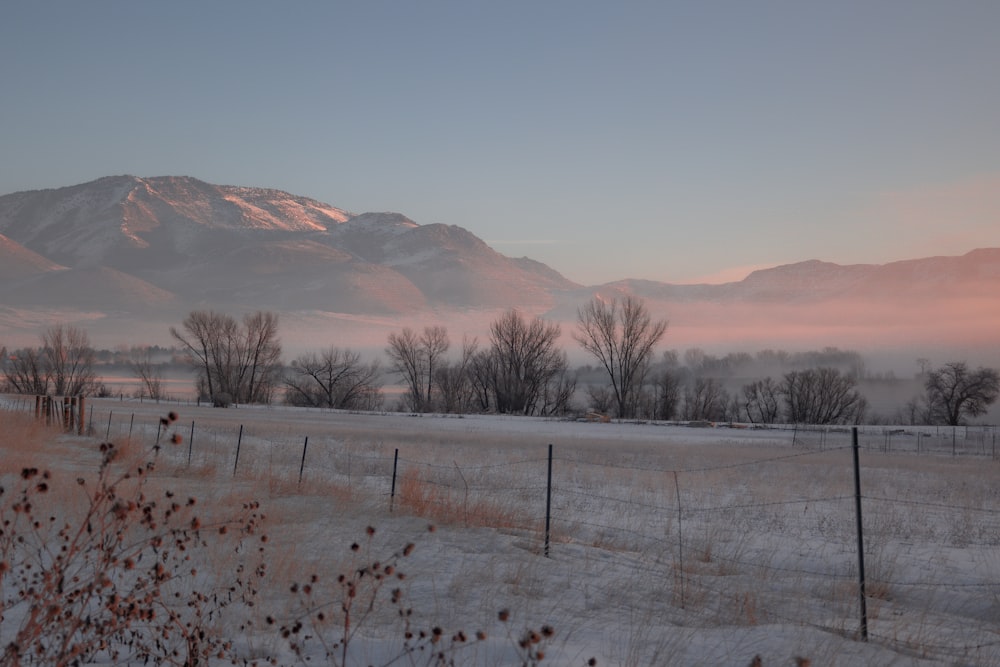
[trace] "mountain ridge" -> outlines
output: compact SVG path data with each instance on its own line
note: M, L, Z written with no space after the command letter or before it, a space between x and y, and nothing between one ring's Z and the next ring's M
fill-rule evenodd
M348 322L364 340L361 322L378 321L382 330L410 322L465 321L480 336L487 327L469 323L512 306L565 323L569 332L579 307L590 298L632 294L644 299L655 316L671 320L674 331L746 341L789 327L802 331L847 331L849 338L876 337L879 324L888 332L901 322L919 322L912 309L922 303L936 312L951 312L960 301L968 308L955 316L976 330L996 326L981 310L1000 311L1000 248L977 248L963 255L912 259L882 264L841 265L816 259L756 270L742 280L719 284L675 284L629 278L588 287L570 281L553 268L530 258L507 258L463 226L421 223L395 212L354 213L317 200L269 188L217 185L186 176L139 177L121 174L62 188L18 192L0 197L0 307L23 314L34 305L48 312L78 314L81 321L102 323L107 331L135 329L137 317L148 323L174 320L197 307L241 311L265 309L285 314L288 321L329 322L334 329ZM924 327L914 337L952 342L962 337L954 326L945 333ZM0 320L0 340L26 335L13 316ZM831 322L833 310L844 314L845 323ZM754 322L762 331L749 335L747 325Z

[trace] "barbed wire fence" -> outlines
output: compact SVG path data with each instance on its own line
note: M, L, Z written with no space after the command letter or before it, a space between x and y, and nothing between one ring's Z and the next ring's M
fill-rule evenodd
M996 487L996 427L773 427L779 435L762 446L726 447L723 461L715 447L671 462L671 448L643 446L625 451L559 447L540 442L536 450L461 451L424 445L410 451L378 442L348 443L335 434L299 436L267 426L211 426L189 422L173 424L183 443L164 451L177 466L214 467L235 477L281 478L291 485L337 486L393 512L409 512L460 525L495 528L530 544L538 556L561 560L576 568L603 568L608 586L586 592L592 604L655 617L680 625L729 626L779 623L813 627L844 636L879 642L905 654L975 664L1000 664L1000 495ZM90 416L90 434L115 441L148 438L162 427L125 411ZM974 461L980 474L957 480L935 473L957 462ZM735 430L719 440L739 441ZM635 581L630 591L621 590L623 581ZM893 462L906 462L905 476Z

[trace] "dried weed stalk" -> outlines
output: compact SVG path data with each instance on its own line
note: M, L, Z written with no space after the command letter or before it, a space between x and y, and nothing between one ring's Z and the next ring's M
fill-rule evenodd
M468 664L475 645L485 641L489 635L483 629L470 634L462 630L447 632L437 625L427 628L419 627L414 621L414 610L409 604L404 588L405 574L399 570L399 564L413 553L415 545L411 542L385 559L372 558L371 543L376 531L374 527L367 527L367 547L356 542L349 545L352 555L348 566L329 582L314 574L305 582L290 585L294 608L290 619L282 623L269 615L266 622L277 627L293 653L303 663L313 661L311 645L318 644L328 664L338 667L345 667L358 658L352 648L359 640L359 632L388 610L398 624L399 640L378 663L384 667L398 663L444 667ZM552 626L544 625L537 629L528 628L519 632L512 629L510 611L503 610L498 613L498 621L504 625L507 640L516 652L515 664L536 667L545 659L548 645L556 633ZM592 658L585 664L596 665L596 659Z
M96 480L79 477L71 482L34 467L23 468L10 489L0 487L0 665L15 667L23 664L76 665L100 661L187 665L201 664L210 659L235 659L233 643L220 631L220 623L231 608L254 606L259 581L264 575L262 522L264 518L256 501L245 502L235 514L220 521L203 521L194 497L183 498L150 483L160 445L156 443L140 463L128 462L114 443L102 443ZM62 507L52 490L59 485L73 486L80 501L70 508ZM224 574L212 570L212 557L222 545L233 555ZM173 412L161 422L165 428L177 420ZM165 440L177 444L181 439L176 432Z

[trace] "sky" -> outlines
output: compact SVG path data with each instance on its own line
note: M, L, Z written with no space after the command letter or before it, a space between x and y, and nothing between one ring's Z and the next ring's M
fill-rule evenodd
M212 183L277 188L351 211L398 211L420 224L462 225L505 255L537 259L587 286L630 277L684 283L741 279L751 269L815 258L840 263L876 263L1000 246L1000 3L985 0L825 2L771 1L613 2L566 1L444 2L54 2L6 4L0 22L0 194L73 185L112 174L192 176Z

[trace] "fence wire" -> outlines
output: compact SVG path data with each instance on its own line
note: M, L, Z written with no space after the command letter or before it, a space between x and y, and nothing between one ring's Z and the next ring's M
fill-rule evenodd
M419 513L460 524L508 529L531 537L552 559L584 559L570 544L601 551L603 567L631 576L659 582L658 598L647 601L649 611L680 622L719 626L780 622L819 628L842 635L858 636L858 560L849 429L794 427L787 444L746 445L735 460L672 461L669 447L651 447L628 456L559 447L551 460L553 481L547 483L546 443L540 441L537 452L489 450L495 460L469 459L450 451L428 459L426 444L414 453L379 443L347 444L334 433L306 438L254 426L239 430L192 423L172 426L186 439L168 452L176 464L232 470L232 475L282 478L301 484L337 485L368 494L394 511ZM896 649L949 660L977 660L1000 645L997 611L1000 601L1000 496L995 492L996 428L860 428L863 532L870 638ZM121 441L149 437L161 427L126 413L91 416L90 435ZM938 475L955 460L980 460L980 474L956 483Z

